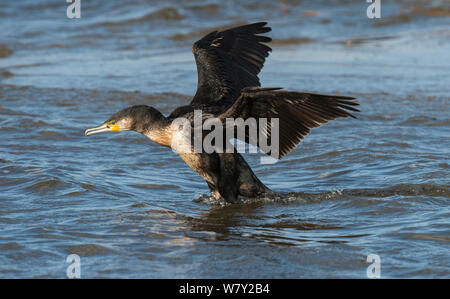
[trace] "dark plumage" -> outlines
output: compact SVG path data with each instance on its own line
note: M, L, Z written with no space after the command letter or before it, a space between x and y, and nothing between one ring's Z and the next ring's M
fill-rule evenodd
M196 93L189 105L177 108L166 118L158 110L144 105L129 107L115 114L101 126L86 130L86 136L107 131L120 131L133 130L141 133L157 143L173 148L186 163L206 180L212 194L217 199L222 198L229 202L235 202L239 195L250 197L260 196L273 192L259 180L239 153L235 152L230 153L217 151L210 153L193 151L192 139L187 138L185 132L172 126L174 120L182 117L193 123L195 110L201 110L203 121L215 117L225 125L227 120L240 118L244 120L265 118L269 121L269 126L260 128L258 123L257 129L260 134L252 135L247 130L243 136L234 135L243 141L261 148L261 143L268 144L273 134L270 125L277 118L279 122L279 150L275 156L280 159L294 149L298 144L313 128L339 117L354 117L350 112L358 112L357 103L352 97L336 96L284 91L279 88L260 88L258 75L271 48L264 44L272 40L268 37L258 35L270 31L265 22L241 26L219 32L213 31L195 43L193 48L198 74L198 85ZM179 150L188 147L190 151ZM270 150L266 154L274 156Z
M166 124L165 119L161 112L154 108L149 106L143 105L136 105L124 109L112 115L106 122L115 122L118 120L129 118L131 122L128 129L141 133L145 133L149 130L157 130Z
M353 107L359 104L354 102L352 97L334 96L307 93L284 91L278 90L281 88L254 88L250 87L244 89L233 105L218 116L220 119L241 117L246 120L251 117L256 118L279 118L279 134L280 132L279 147L280 151L278 157L280 159L296 147L299 142L309 133L311 128L317 127L325 123L338 117L355 117L346 110L359 111ZM246 134L246 139L242 141L258 146L260 140L250 140ZM268 134L264 134L269 141L271 134L269 125L268 128Z
M193 45L193 51L197 67L198 77L198 84L197 91L190 105L194 106L209 105L219 105L223 107L232 103L239 95L243 88L251 86L260 86L259 78L257 76L261 70L271 48L263 44L271 41L271 38L257 35L258 34L269 32L271 28L265 26L267 22L262 22L253 24L241 26L220 32L214 31L202 38Z

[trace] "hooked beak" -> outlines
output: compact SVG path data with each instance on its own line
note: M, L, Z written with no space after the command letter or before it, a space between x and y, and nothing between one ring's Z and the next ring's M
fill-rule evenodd
M88 129L85 131L85 135L87 136L96 134L104 132L116 132L120 131L120 126L115 124L102 124L100 126Z

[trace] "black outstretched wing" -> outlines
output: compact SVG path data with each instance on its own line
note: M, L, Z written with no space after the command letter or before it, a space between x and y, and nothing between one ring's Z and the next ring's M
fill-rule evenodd
M317 127L339 117L355 117L349 111L359 112L359 110L354 107L360 105L351 97L324 95L296 92L284 91L278 90L281 88L245 88L239 97L232 106L218 116L225 124L226 118L242 118L246 120L254 117L259 125L259 118L267 118L268 122L267 128L257 128L259 136L259 130L263 130L263 138L266 139L264 144L270 145L272 132L269 120L273 118L279 118L279 149L277 158L280 159L296 147L305 136L309 133L311 128ZM260 142L259 138L253 138L246 132L244 141L250 144L260 147Z
M239 96L242 89L246 87L257 86L261 86L257 75L262 68L266 57L271 48L263 44L271 41L271 38L257 35L258 34L269 32L271 28L265 26L267 22L261 22L242 26L219 32L215 31L210 33L195 43L192 48L196 61L198 76L198 84L196 93L190 104L194 106L207 105L218 105L224 107L228 107Z

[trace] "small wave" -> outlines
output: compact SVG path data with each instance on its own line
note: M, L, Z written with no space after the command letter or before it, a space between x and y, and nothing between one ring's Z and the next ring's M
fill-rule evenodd
M334 200L346 198L359 198L363 197L372 198L382 198L394 196L419 196L442 197L450 198L450 187L433 184L401 184L381 189L352 189L342 190L338 189L320 193L306 193L302 192L276 193L257 198L239 198L239 204L299 204L311 202L316 202L326 200ZM224 200L217 200L211 196L205 195L205 194L194 200L194 202L215 206L220 206L222 207L232 205Z
M403 24L411 22L412 18L409 14L403 13L401 14L395 15L381 18L378 22L372 24L374 25L371 26L377 27L390 26L394 25Z
M42 127L51 126L51 124L41 120L36 120L27 118L20 121L19 127L29 129L27 128L31 128Z
M417 15L432 17L450 17L450 8L448 7L435 7L429 8L419 7L415 7L412 12Z
M427 126L432 127L449 127L450 125L450 119L446 119L446 120L435 121L431 123L426 124Z
M233 24L224 25L213 27L211 27L207 29L198 30L183 34L175 34L168 37L170 40L177 41L183 41L201 37L211 32L215 31L219 31L238 26L245 25L245 23L231 23Z
M13 54L13 50L6 46L7 45L0 44L0 58L5 58Z
M330 178L343 175L349 173L353 171L354 170L343 170L341 171L325 172L319 175L320 178Z
M185 9L191 10L196 13L201 13L210 15L211 14L218 13L220 10L221 6L217 4L211 3L207 4L201 5L196 5L194 4L186 6Z
M55 189L59 189L61 186L65 185L64 182L56 178L52 178L36 183L29 187L27 189L34 192L45 192L55 190Z
M12 110L5 108L4 109L0 103L0 114L2 115L19 116L33 116L33 115L26 113Z
M69 252L73 254L77 254L81 256L88 256L104 254L109 253L115 253L112 250L100 245L96 244L80 244L82 245L70 246L65 247Z
M0 69L0 78L9 78L14 76L14 74L9 71L10 70L4 69Z
M69 45L65 44L62 44L54 43L56 44L51 44L46 47L50 48L63 49L65 49L69 48Z
M55 141L59 140L69 140L69 138L64 134L51 130L43 130L38 133L38 134L34 139L46 141L45 140Z
M131 186L133 186L138 188L149 189L179 189L179 186L168 184L135 184Z
M302 220L296 220L293 219L289 220L280 221L273 223L269 223L258 225L258 227L276 229L293 229L306 231L311 230L332 230L341 229L344 227L333 225L322 224L300 221Z
M353 196L380 197L388 197L396 195L405 196L420 196L443 197L450 198L450 186L445 186L433 184L399 184L391 187L386 188L382 189L367 189L345 190L344 189L343 194Z
M436 119L434 118L423 116L415 116L417 117L412 117L405 120L400 123L400 125L413 125L422 124L426 124L431 121L433 121Z
M332 192L320 194L312 194L300 193L296 192L294 193L277 193L269 194L256 198L252 198L240 197L237 203L233 204L228 203L223 199L218 200L211 196L204 194L198 198L193 201L197 203L209 205L213 207L224 207L236 205L243 205L266 204L299 204L308 202L308 201L325 199L330 194L335 194Z
M446 242L450 242L450 237L448 236L433 235L417 234L404 234L405 238L415 240L422 240L433 241Z
M13 250L13 251L22 249L25 248L21 245L15 242L10 242L0 246L0 251Z
M339 41L336 43L341 44L350 47L365 44L373 42L388 40L398 38L395 36L376 36L374 37L361 37L349 39L347 39L343 41Z
M315 40L311 38L307 37L291 37L293 38L277 39L273 39L271 43L269 44L279 46L295 45L306 44L314 42Z

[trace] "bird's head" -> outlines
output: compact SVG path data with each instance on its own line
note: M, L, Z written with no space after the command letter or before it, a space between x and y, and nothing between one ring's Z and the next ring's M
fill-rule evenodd
M135 131L144 134L161 123L165 118L160 112L152 107L144 105L138 105L136 106L128 107L112 115L109 119L99 126L85 130L85 135L87 136L104 132Z

